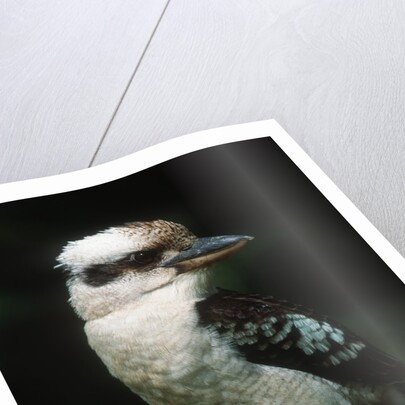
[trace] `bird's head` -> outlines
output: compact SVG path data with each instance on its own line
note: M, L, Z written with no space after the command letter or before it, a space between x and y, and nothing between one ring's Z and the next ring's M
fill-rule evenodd
M222 236L198 238L182 225L167 221L158 220L147 222L135 222L107 229L92 236L76 241L69 242L58 257L58 267L63 267L67 273L71 304L82 319L89 320L104 316L130 303L158 293L160 297L165 295L160 292L167 291L168 298L177 299L169 295L175 293L192 298L209 294L212 288L209 273L205 268L240 249L252 237L246 236Z

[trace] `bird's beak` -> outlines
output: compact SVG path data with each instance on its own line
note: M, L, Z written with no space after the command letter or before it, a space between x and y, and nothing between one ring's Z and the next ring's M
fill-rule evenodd
M190 248L181 252L177 255L159 264L162 267L174 267L181 273L195 269L205 267L218 261L228 256L237 251L247 243L247 241L254 239L250 236L231 235L229 236L224 236L197 238Z

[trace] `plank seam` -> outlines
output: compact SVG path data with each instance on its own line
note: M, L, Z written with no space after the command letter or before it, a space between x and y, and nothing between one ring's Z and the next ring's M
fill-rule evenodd
M112 124L125 97L141 64L148 49L160 24L167 9L171 0L168 0L166 3L154 29L153 30L149 39L147 42L138 62L137 63L127 85L124 90L111 117L96 149L89 163L88 168L90 168L93 164L110 129Z

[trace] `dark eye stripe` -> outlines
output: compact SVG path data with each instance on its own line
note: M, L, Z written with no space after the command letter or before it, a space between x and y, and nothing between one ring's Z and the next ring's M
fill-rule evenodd
M154 268L154 266L160 259L160 255L158 251L154 250L150 250L148 251L141 251L132 253L126 257L116 262L112 263L100 264L89 266L79 275L86 284L97 287L102 286L114 281L121 276L131 271L138 272L147 272Z
M120 266L113 264L100 264L94 265L88 267L81 273L77 276L81 277L84 283L96 287L105 285L113 281L123 274L123 272Z

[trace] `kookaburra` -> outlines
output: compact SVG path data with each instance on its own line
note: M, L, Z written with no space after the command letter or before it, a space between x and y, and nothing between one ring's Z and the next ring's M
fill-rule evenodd
M217 289L212 283L211 265L237 251L252 238L248 236L219 236L198 238L182 225L161 220L146 222L135 222L111 228L80 240L67 243L57 261L67 271L71 306L84 321L88 341L112 374L150 404L284 404L404 404L405 368L403 364L378 350L344 328L304 308L268 297L262 297Z

